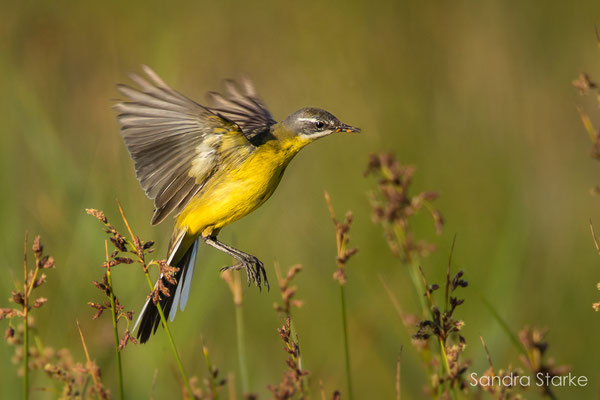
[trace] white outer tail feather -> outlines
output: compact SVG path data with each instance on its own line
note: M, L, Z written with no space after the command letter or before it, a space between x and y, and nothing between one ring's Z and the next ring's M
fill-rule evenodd
M195 241L186 275L186 277L184 280L183 285L180 302L180 310L183 311L187 304L189 297L192 279L196 261L199 245L200 237Z
M183 311L187 303L189 297L191 282L195 265L196 258L199 242L198 238L194 243L192 248L192 252L189 261L188 265L184 267L185 269L185 275L182 282L178 282L177 288L172 306L169 315L169 319L172 323L177 312L179 305L182 312Z

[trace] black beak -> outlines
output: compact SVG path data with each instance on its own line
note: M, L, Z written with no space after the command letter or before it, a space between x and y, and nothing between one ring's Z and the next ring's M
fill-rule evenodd
M344 124L340 124L336 130L336 132L340 132L357 133L361 132L361 129L359 128Z

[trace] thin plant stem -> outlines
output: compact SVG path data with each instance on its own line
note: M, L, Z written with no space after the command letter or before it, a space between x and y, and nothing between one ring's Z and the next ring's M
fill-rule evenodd
M228 387L228 400L235 400L237 397L236 393L235 376L233 372L229 372L227 377Z
M421 281L419 279L418 273L419 263L419 259L413 254L407 254L409 265L409 274L418 299L422 309L423 315L424 316L428 314L428 308L422 295L424 288ZM402 247L405 240L405 234L403 230L396 224L393 229L396 240L400 247Z
M418 277L418 270L420 267L415 259L413 260L409 268L409 274L414 287L417 293L417 296L422 309L423 317L431 312L430 311L426 303L425 298L422 294L425 290L424 286Z
M345 265L349 257L357 251L357 248L347 253L346 245L349 239L347 235L351 221L351 215L346 217L344 224L340 223L336 218L329 194L325 191L325 199L332 219L336 228L336 239L337 261L338 271L344 271L344 277L338 280L334 274L334 278L340 283L340 300L341 307L344 342L345 363L348 397L349 400L353 399L351 372L350 354L349 349L348 333L346 309L345 292L344 288L345 284Z
M170 346L176 360L177 365L183 381L190 397L192 397L193 393L187 377L185 373L181 359L177 349L172 335L169 328L168 323L159 301L156 306L160 316L162 324L169 340ZM148 268L143 257L143 251L137 248L136 243L139 243L139 238L137 241L133 234L132 230L126 218L123 210L119 201L117 199L117 204L121 215L131 237L131 245L137 252L141 262L142 262L143 268L150 290L153 291L154 289L152 282L149 275Z
M180 356L177 349L173 338L169 328L168 323L161 306L159 302L157 302L156 306L160 316L161 320L169 341L171 349L175 357L178 368L187 390L190 396L193 396L192 392L193 393L187 377L184 370ZM145 274L150 290L153 290L153 286L148 272L145 270Z
M450 369L448 360L447 355L445 349L445 339L439 338L440 351L440 355L443 362L441 363L440 368L441 373L445 369L449 377L450 375ZM427 299L429 305L430 317L434 320L433 309L434 305L430 290L425 290L425 296ZM421 267L419 267L419 270L422 280L423 287L428 288L425 275ZM457 398L456 394L455 389L450 382L449 386L452 400ZM442 388L440 385L438 389L440 396L442 393Z
M518 337L511 329L506 321L501 317L499 313L493 305L475 288L474 289L479 296L482 302L491 314L492 316L498 323L504 332L508 337L517 351L521 353L523 356L528 357L528 352L520 341Z
M91 361L87 347L85 342L81 328L78 320L76 320L77 327L79 332L84 351L86 357L87 363L87 368L91 370L93 367L92 361ZM96 376L97 375L92 373L91 375L94 383L96 387L100 386ZM84 397L87 391L86 392L85 388L82 393L83 393ZM100 395L101 394L97 393L99 399L100 399ZM86 381L86 385L87 387L87 383Z
M294 319L291 314L291 306L287 312L287 316L290 322L290 336L295 340L298 345L298 353L297 362L299 370L303 370L303 357L301 353L298 334L295 325ZM301 389L302 395L303 397L306 390L307 392L306 398L310 398L311 396L310 386L308 384L308 379L306 375L302 375L300 379L301 379ZM275 272L277 276L277 281L279 282L280 288L283 291L282 285L283 279L279 263L278 261L275 261L274 266Z
M81 391L82 395L81 399L84 400L86 400L88 391L88 388L90 381L89 375L88 377L86 377ZM99 398L99 395L98 396Z
M287 315L290 319L290 331L292 338L295 338L297 343L298 341L298 335L297 331L295 327L294 319L292 317L291 312ZM302 366L302 359L303 358L299 357L298 362L298 367L301 371L303 369ZM305 377L303 377L303 382Z
M232 295L235 312L236 333L238 360L238 364L241 379L242 395L249 393L249 383L247 366L246 361L245 334L245 330L243 312L243 301L241 283L241 279L239 274L233 274L229 272L225 272L222 276L228 285ZM232 388L233 384L228 386Z
M29 392L29 370L28 366L29 354L29 329L28 325L29 307L29 299L39 272L39 260L36 254L35 258L36 260L36 265L31 279L27 279L29 274L27 262L27 238L26 236L24 247L24 285L23 289L24 295L24 344L24 398L27 399Z
M117 322L117 314L115 304L115 299L113 289L109 258L108 253L107 241L105 241L105 246L107 265L107 280L110 292L111 314L114 334L115 344L115 348L117 363L118 380L119 394L119 398L122 400L124 399L124 395L123 374L122 367L121 354L119 350L119 338Z
M291 315L291 310L288 315L290 322L290 333L292 338L294 338L299 347L299 339L297 331L295 327L294 320ZM301 376L302 392L307 391L307 398L310 398L311 392L307 380L308 379L306 375ZM303 370L303 357L300 349L298 346L298 356L297 361L299 370Z
M33 288L33 283L36 281L38 273L39 273L39 269L36 265L36 270L35 268L34 273L31 280L28 285L27 294L28 299L30 295Z
M440 348L440 352L442 356L443 362L444 367L449 377L450 375L450 368L447 356L445 349L445 340L444 340L440 338L439 340ZM453 400L457 399L457 397L455 389L451 382L450 384L449 382L450 395Z
M401 360L403 347L401 345L397 360L396 377L396 400L401 400Z
M450 283L451 279L450 276L452 261L456 239L456 233L453 238L453 239L450 251L447 270L445 288L445 298L444 311L447 312L449 308L449 299Z
M23 362L24 368L23 391L23 398L26 400L28 399L29 389L29 369L28 365L29 357L29 339L28 316L29 303L28 300L29 296L28 283L27 249L27 234L25 238L24 249L24 317L24 332L23 355L24 353Z
M230 288L232 292L235 311L236 330L236 334L238 354L238 360L242 389L242 397L249 393L250 388L246 356L246 346L244 317L243 302L241 279L239 274L230 274L231 279ZM235 237L233 237L234 245L235 247Z
M447 270L445 288L445 295L444 312L447 312L449 307L450 281L451 280L450 275L452 263L452 259L456 240L456 235L454 235L453 240L451 246ZM446 340L441 338L440 339L440 349L446 371L449 377L450 375L450 368L446 352ZM450 387L451 397L456 400L457 397L455 387L454 387L450 381Z
M348 399L352 400L353 396L352 387L351 371L350 364L350 358L348 338L347 318L346 313L346 309L345 294L344 285L340 285L341 310L342 314L343 333L344 339L345 363L346 377L347 381Z
M205 344L203 339L201 339L203 351L209 374L209 381L211 393L211 400L219 400L219 393L218 393L214 375L213 372L213 368L212 363L208 351L208 349Z
M235 304L236 330L237 335L238 361L240 370L240 374L243 394L249 393L249 382L246 359L245 338L245 331L243 313L243 308L241 303L239 304Z

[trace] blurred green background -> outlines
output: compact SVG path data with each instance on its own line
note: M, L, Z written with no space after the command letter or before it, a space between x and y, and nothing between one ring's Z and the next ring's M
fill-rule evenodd
M418 399L428 379L409 338L382 288L378 274L391 284L405 311L416 311L418 302L406 271L390 253L379 227L372 224L367 194L376 184L362 175L369 152L393 151L403 163L418 166L413 190L437 190L442 197L435 203L447 219L443 235L437 237L427 217L417 219L417 232L440 247L423 265L431 281L442 281L453 234L457 234L455 265L464 269L471 286L461 292L467 299L457 316L465 320L466 358L473 359L472 371L482 373L488 366L478 336L484 336L496 367L519 366L518 353L478 296L483 292L515 332L526 324L549 327L549 354L560 364L572 365L573 374L589 376L588 387L556 391L563 398L597 398L600 391L599 317L590 306L600 295L595 288L600 272L588 225L590 217L600 225L599 201L587 191L599 181L598 164L589 158L590 146L575 107L581 103L598 122L600 115L593 100L579 97L571 82L581 70L600 77L600 56L593 27L600 19L599 2L368 2L186 2L77 2L1 1L0 100L0 222L0 258L5 268L0 283L0 306L8 306L8 296L21 276L23 236L39 233L58 266L40 292L50 301L34 314L43 342L50 347L69 347L78 360L84 360L74 320L80 320L91 354L102 367L105 380L116 394L113 340L108 315L95 322L87 302L103 299L90 281L101 278L105 236L98 222L85 214L84 208L101 208L121 228L114 199L120 199L134 229L142 238L156 240L162 258L171 231L170 221L151 228L152 205L138 186L111 107L118 95L114 86L143 63L150 65L173 87L199 101L207 90L220 90L220 79L248 74L278 120L303 106L325 107L345 122L362 127L362 135L329 137L307 148L292 162L276 194L264 207L222 231L221 238L262 258L275 285L274 260L285 269L296 262L305 266L295 282L304 305L295 315L305 366L310 371L314 398L321 380L327 392L345 387L339 289L332 277L335 266L335 237L322 194L328 190L339 215L351 208L355 216L351 242L361 250L350 263L347 290L352 366L356 399L393 397L397 352L404 345L402 398ZM217 271L231 260L207 247L201 251L188 307L171 325L189 375L206 376L200 338L204 339L223 376L232 371L238 377L234 311L229 290ZM252 390L267 398L266 385L280 382L286 356L276 329L282 324L271 304L280 299L278 287L268 293L249 288L244 290L246 334ZM176 371L163 330L146 345L128 347L123 354L127 394L132 398L149 398L153 372L158 369L156 399L179 395ZM138 269L122 265L115 271L116 291L126 308L138 311L147 293L147 284ZM0 345L0 397L15 398L22 391L10 358L14 348ZM33 387L50 386L43 373L34 373ZM36 391L35 398L52 397Z

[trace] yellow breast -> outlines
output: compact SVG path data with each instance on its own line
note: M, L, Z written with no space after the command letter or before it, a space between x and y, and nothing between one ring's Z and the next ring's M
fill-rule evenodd
M237 164L225 162L204 187L190 202L177 219L177 226L186 226L191 234L199 234L205 230L216 230L245 216L263 204L273 193L277 187L289 162L306 143L296 140L283 142L277 141L269 142L259 147L246 159Z

